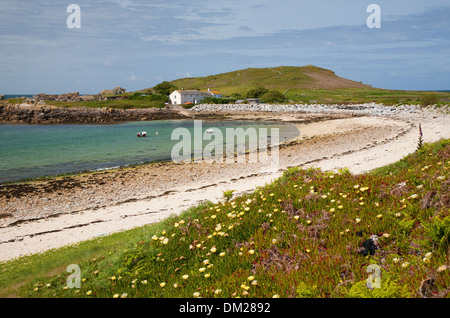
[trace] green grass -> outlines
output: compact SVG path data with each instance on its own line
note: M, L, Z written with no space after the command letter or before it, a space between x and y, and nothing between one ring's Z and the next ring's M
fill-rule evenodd
M250 90L259 87L277 90L286 95L287 99L294 102L331 104L336 103L355 103L376 102L388 105L397 104L420 104L424 97L435 96L438 104L446 104L450 99L450 93L417 91L408 91L380 89L354 82L351 84L342 82L343 87L334 89L316 88L320 85L310 75L314 73L320 73L323 77L338 81L336 74L332 71L309 65L311 66L297 67L252 68L214 75L180 79L170 82L180 88L205 90L209 88L218 90L225 96L230 96L238 93L242 98Z
M368 174L353 175L343 168L340 173L325 172L315 169L289 168L282 177L250 194L235 198L228 197L218 204L207 203L171 217L161 223L97 239L93 241L47 253L41 256L32 256L0 265L1 279L0 288L19 297L219 297L353 297L420 297L420 283L429 276L434 279L433 288L426 292L428 297L443 297L450 283L449 258L450 220L448 190L450 159L450 139L433 144L426 144L417 152L392 165L378 169ZM363 256L356 252L361 243L373 233L386 233L380 240L382 248L373 255ZM69 274L64 268L71 263L81 265L81 289L66 287ZM378 265L381 272L381 288L369 289L365 285L369 275L366 270L370 264ZM362 237L357 235L359 231L364 231Z

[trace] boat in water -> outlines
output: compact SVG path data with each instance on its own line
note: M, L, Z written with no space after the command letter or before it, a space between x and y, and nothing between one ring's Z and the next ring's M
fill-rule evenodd
M140 132L137 133L137 137L146 137L147 135L148 134L144 131Z

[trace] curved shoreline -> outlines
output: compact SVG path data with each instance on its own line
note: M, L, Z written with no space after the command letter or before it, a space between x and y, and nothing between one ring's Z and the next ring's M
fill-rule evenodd
M237 195L253 190L281 176L283 170L291 166L309 167L313 165L329 171L347 166L352 173L360 173L397 161L416 149L418 136L417 124L421 121L425 142L431 142L450 137L450 116L424 110L417 113L405 113L382 116L359 116L351 113L332 120L308 122L312 117L333 116L328 114L272 113L268 114L256 113L249 115L239 112L227 114L232 119L245 115L247 120L257 117L273 120L296 122L301 134L296 140L280 150L280 169L273 173L266 172L261 166L213 164L165 164L91 174L72 180L66 180L69 186L72 181L74 188L57 187L55 191L40 197L41 189L30 189L29 195L13 202L0 201L5 210L22 207L27 213L16 218L15 222L2 223L0 229L0 261L31 253L35 253L89 239L99 235L107 234L162 220L172 213L179 214L184 210L205 200L218 201L222 196L222 191L233 189Z

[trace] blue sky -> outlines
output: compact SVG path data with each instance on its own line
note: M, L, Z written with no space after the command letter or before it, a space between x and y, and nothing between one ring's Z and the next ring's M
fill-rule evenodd
M2 0L0 7L0 94L22 94L79 92L83 94L97 93L101 90L121 86L130 91L151 87L163 81L186 77L204 76L253 67L299 66L311 64L333 70L337 75L385 89L428 90L450 90L450 4L448 0L277 0L146 0ZM369 29L366 24L367 6L373 3L381 7L381 29ZM81 10L81 28L68 29L66 22L69 15L65 9L71 4L78 4Z

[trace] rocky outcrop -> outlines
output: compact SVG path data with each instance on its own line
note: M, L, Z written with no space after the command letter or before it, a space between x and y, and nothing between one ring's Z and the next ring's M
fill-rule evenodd
M72 93L67 93L59 95L40 94L36 95L31 99L27 99L27 101L80 101L82 100L82 96L80 96L79 92L74 92Z
M23 103L14 105L8 104L0 104L0 122L6 122L16 124L103 124L119 122L146 120L175 119L184 119L188 117L176 111L162 108L136 109L127 109L127 110L107 108L66 108L44 105Z
M126 93L126 89L119 87L115 87L113 90L113 94L118 95Z

